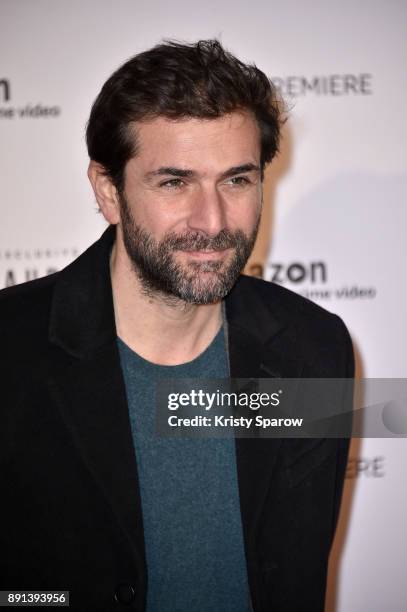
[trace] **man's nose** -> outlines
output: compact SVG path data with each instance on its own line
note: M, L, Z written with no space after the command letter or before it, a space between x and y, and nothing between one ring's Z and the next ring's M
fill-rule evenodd
M188 222L188 226L190 230L202 232L208 236L216 236L221 230L226 229L225 202L222 196L219 192L216 187L201 188L195 195L192 202Z

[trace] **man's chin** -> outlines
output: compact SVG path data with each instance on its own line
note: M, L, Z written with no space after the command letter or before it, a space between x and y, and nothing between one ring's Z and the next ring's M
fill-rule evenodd
M181 285L177 286L173 293L180 299L188 303L199 305L211 304L216 303L225 298L235 283L236 280L227 282L220 281L217 275L213 273L198 273L194 278L189 280Z

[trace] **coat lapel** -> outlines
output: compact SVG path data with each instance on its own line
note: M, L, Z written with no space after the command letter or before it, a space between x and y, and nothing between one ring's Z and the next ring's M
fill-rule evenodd
M132 548L139 565L141 581L146 579L141 504L135 454L133 445L124 384L116 338L113 302L109 270L109 257L115 234L113 228L109 228L98 242L91 246L86 252L60 273L55 287L50 319L49 338L56 348L56 357L50 372L49 390L75 442L84 464L98 485Z
M293 378L300 377L303 365L301 361L293 357L296 353L295 349L296 335L290 324L290 319L277 299L270 301L270 291L266 298L260 299L253 291L253 285L247 278L241 277L235 287L226 299L226 310L230 368L231 378ZM235 438L236 453L242 520L249 570L249 574L256 575L256 563L257 535L267 495L270 488L273 471L281 445L281 439L249 438Z
M85 466L97 484L110 507L118 523L125 533L139 562L140 568L144 567L144 545L141 508L136 461L119 358L114 345L102 349L90 359L84 360L61 371L55 367L49 381L49 391L62 416L63 421L70 432Z

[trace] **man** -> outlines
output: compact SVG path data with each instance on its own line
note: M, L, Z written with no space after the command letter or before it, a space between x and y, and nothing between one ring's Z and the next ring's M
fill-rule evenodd
M99 207L110 226L100 240L61 273L3 291L0 301L4 363L1 426L2 500L0 589L69 590L71 610L104 611L126 608L142 611L323 611L327 563L338 515L348 448L346 439L164 439L154 434L154 393L162 378L293 377L353 377L353 355L348 332L340 319L277 285L239 275L252 250L261 213L263 168L277 153L281 113L275 90L265 75L253 66L246 66L212 40L190 45L165 43L131 59L108 79L94 103L87 128L90 179Z

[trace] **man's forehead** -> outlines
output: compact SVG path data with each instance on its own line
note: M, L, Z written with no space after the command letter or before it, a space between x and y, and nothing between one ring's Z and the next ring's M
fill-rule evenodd
M238 128L250 123L256 124L256 120L250 111L244 109L240 109L232 112L221 115L217 117L197 117L193 116L173 117L169 117L165 115L161 115L150 117L134 123L137 129L143 128L144 130L159 129L167 129L176 131L185 128L201 127L205 129L213 127L218 130L227 129L233 129Z
M218 165L222 162L225 167L237 166L243 163L258 163L260 156L260 132L257 122L249 112L239 111L211 119L192 118L172 119L162 116L133 124L134 136L137 143L137 154L133 161L144 162L152 169L174 166L174 161L179 168L191 169L191 160L198 164L207 160L211 160Z

